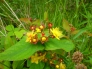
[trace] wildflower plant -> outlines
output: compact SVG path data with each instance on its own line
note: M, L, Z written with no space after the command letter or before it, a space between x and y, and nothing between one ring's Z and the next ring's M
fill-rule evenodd
M39 1L33 0L0 0L0 69L92 69L92 22L92 16L91 14L92 12L91 8L92 4L92 0L47 0L37 0ZM44 10L48 11L48 12L44 12Z
M37 27L33 26L29 27L32 28L30 30L32 31L27 32L26 36L27 35L26 43L27 42L31 42L29 43L38 44L36 43L41 42L42 44L48 41L50 37L51 38L53 38L51 39L55 38L59 40L61 40L59 39L65 36L61 33L63 32L58 29L60 28L55 27L57 28L52 28L52 26L49 26L51 23L48 23L48 26L47 30L45 29L45 25L35 26ZM48 32L45 32L46 30ZM46 35L47 34L49 35ZM54 37L51 37L52 36Z
M41 65L40 66L43 67L41 66L46 67L46 64L48 68L49 67L56 69L66 69L66 64L64 60L66 58L61 57L63 56L62 53L65 52L67 53L74 49L74 45L72 41L73 40L68 39L67 35L64 34L62 30L58 27L54 27L52 22L51 22L45 17L44 21L37 19L36 20L31 18L31 22L29 17L27 20L29 19L29 21L26 21L31 23L28 23L26 27L29 29L22 32L25 34L22 34L20 38L18 38L18 42L16 43L12 46L4 51L5 52L0 53L0 61L6 60L7 61L13 61L26 60L30 65L30 69L32 69L36 66L39 65L37 66ZM16 36L14 37L18 36L18 33L20 30L16 31L15 32ZM25 21L26 23L25 18L20 18L21 21ZM41 68L39 67L39 69L44 69L42 68ZM38 67L36 68L34 69L38 69ZM33 68L31 67L32 65L33 67Z

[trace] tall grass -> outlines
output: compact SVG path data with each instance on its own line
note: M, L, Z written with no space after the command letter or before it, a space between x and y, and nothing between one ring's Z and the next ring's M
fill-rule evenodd
M88 31L92 32L92 7L91 9L92 5L92 0L4 0L0 1L0 29L1 27L0 32L0 36L5 36L6 34L5 26L9 25L7 24L12 24L18 27L20 24L24 29L25 27L25 25L18 19L21 18L28 18L32 17L33 18L37 18L42 20L44 15L44 12L47 11L49 16L48 19L55 25L53 26L58 26L62 28L62 19L64 18L69 21L69 23L73 24L77 29L87 28ZM90 54L91 52L88 53L88 49L92 49L91 48L91 43L92 39L87 36L83 35L81 37L74 40L77 49L80 50L87 55L87 53ZM87 56L87 59L83 61L86 62L88 64L87 62L89 58ZM90 65L88 65L88 68L90 68ZM87 50L86 48L87 46L88 48ZM4 31L4 32L2 31L3 29Z
M25 17L29 17L38 18L42 19L43 17L44 12L47 11L48 11L49 15L49 20L53 22L56 27L56 25L60 26L62 22L63 17L64 18L66 19L75 26L79 28L81 28L82 25L87 24L87 26L89 26L91 30L91 19L92 17L91 12L92 14L91 8L92 4L91 6L91 0L90 2L87 0L67 0L69 1L65 0L42 0L44 1L40 0L25 0L27 1L23 0L17 0L11 1L13 0L7 0L9 1L4 1L0 7L1 11L0 16L4 17L8 17L9 18L8 21L10 21L10 20L15 22L15 24L17 20L20 24L22 24L19 20L18 18Z

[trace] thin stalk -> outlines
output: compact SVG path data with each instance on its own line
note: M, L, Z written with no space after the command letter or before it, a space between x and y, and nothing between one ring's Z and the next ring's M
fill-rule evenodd
M23 27L25 30L26 28L25 27L19 19L13 10L5 0L4 1L5 3L11 11L11 12L19 22Z
M3 26L3 22L0 16L0 20L5 33L5 34L4 34L1 32L0 33L3 34L5 36L6 36L6 31L4 25Z

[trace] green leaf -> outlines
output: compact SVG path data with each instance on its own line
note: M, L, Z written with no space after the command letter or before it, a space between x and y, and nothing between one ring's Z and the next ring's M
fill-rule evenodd
M87 28L84 28L82 29L72 38L75 39L81 35L83 33L87 31Z
M9 61L5 61L4 64L5 65L7 66L4 66L4 69L10 69L11 64L10 63Z
M5 45L4 46L5 50L12 46L14 44L10 36L6 36L5 39Z
M68 32L70 32L70 28L69 23L66 19L63 19L62 26L63 24L63 29L67 31Z
M19 28L14 28L14 31L19 31L21 29Z
M45 30L45 32L44 30L45 36L49 36L50 35L49 30Z
M21 21L27 24L31 23L30 18L20 18L20 22Z
M90 57L90 61L89 59L91 66L92 64L92 57Z
M62 49L66 51L67 52L72 51L70 50L74 49L74 43L73 45L72 41L65 39L58 40L54 38L55 39L48 39L50 40L46 43L45 44L45 50L51 50Z
M23 69L24 61L24 60L20 61L13 61L12 66L13 69Z
M39 25L41 24L41 20L40 19L36 19L36 20L32 22L32 24L40 26Z
M47 68L47 66L43 69L51 69L49 65Z
M39 64L32 63L30 64L30 68L28 69L43 69L44 67L44 63L42 62L37 63Z
M47 20L48 18L48 12L45 11L44 14L44 20Z
M33 55L36 51L42 50L45 48L40 44L39 43L35 45L33 44L31 44L27 42L25 42L26 40L25 36L24 38L14 45L6 50L4 52L0 53L0 61L4 60L13 61L21 60L26 59Z
M0 53L2 51L5 44L5 37L3 36L1 37L0 38Z
M21 31L16 31L14 32L16 36L16 37L20 39L23 35L25 32L25 30L19 30Z
M4 67L3 62L0 62L0 69L4 69Z
M7 35L10 36L14 36L14 34L15 36L14 31L10 31L10 33L9 31Z
M6 25L6 30L9 31L14 31L14 26L12 25L8 25L7 27Z

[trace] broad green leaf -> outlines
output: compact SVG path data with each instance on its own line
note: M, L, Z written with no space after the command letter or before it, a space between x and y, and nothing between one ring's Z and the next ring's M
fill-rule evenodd
M14 26L12 25L8 25L7 27L6 25L6 30L9 31L14 31Z
M44 20L48 20L48 12L45 11L44 14Z
M65 39L58 40L54 38L52 39L48 39L50 40L46 43L45 44L45 50L51 50L62 49L66 51L67 52L72 51L70 50L74 49L74 43L73 45L72 41Z
M68 32L70 32L71 28L70 30L69 22L65 19L64 18L62 24L63 22L63 29L67 31Z
M6 60L10 61L14 61L26 59L33 55L36 51L42 50L45 48L40 44L39 43L35 45L24 41L26 41L26 40L25 36L24 38L14 45L6 50L4 52L0 53L0 61Z
M14 44L10 36L6 36L5 39L5 45L4 46L5 50L12 46Z
M18 31L16 31L14 32L16 37L20 39L23 35L24 34Z

